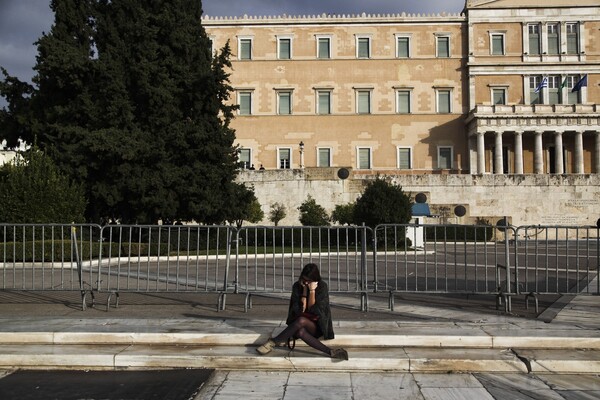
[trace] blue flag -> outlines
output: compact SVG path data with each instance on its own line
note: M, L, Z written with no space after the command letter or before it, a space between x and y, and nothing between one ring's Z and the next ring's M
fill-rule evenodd
M571 92L575 92L580 91L582 87L587 87L587 74L586 74L577 82L571 91Z
M546 77L544 77L541 82L537 87L535 90L535 93L537 93L543 88L547 88L548 84L548 78Z

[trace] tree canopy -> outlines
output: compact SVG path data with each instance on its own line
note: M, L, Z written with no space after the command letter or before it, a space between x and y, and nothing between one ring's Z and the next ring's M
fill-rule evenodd
M354 208L354 220L356 225L364 224L373 228L380 224L405 224L409 223L411 216L411 201L409 196L403 192L401 187L378 177L378 178L370 182L367 186L361 197L357 198Z
M0 84L0 93L7 98L9 107L0 111L0 137L15 147L19 138L31 143L35 140L67 175L83 185L88 199L87 218L97 221L102 217L113 217L129 223L153 223L161 218L193 220L206 223L220 223L238 218L235 207L247 207L239 199L252 200L251 190L234 182L238 170L237 151L234 145L235 132L229 127L235 107L227 103L232 89L229 84L230 49L228 44L216 54L212 54L210 42L201 24L202 6L199 0L52 0L51 7L56 16L51 31L37 40L38 52L33 85L21 82L3 69L4 79Z

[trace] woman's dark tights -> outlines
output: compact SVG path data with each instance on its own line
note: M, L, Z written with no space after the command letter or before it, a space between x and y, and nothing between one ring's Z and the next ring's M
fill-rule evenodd
M330 355L330 349L315 337L318 329L316 323L307 318L301 316L294 321L289 325L278 335L272 339L272 340L278 344L285 343L289 338L293 337L301 339L307 344L312 347L329 355Z

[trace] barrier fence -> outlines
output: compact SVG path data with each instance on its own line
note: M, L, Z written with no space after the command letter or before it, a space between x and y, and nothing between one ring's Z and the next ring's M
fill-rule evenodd
M227 293L246 293L246 308L251 308L251 294L289 293L303 266L309 262L317 263L331 293L347 293L360 295L362 311L368 310L368 292L389 292L389 306L393 310L395 293L447 293L492 294L510 311L510 296L521 295L537 300L537 294L599 294L600 284L596 278L600 259L599 228L551 226L496 227L481 225L381 225L373 229L361 226L315 227L288 227L254 226L247 227L182 225L64 225L0 224L0 289L24 291L81 291L83 310L90 294L93 302L96 291L108 293L108 308L113 300L117 306L119 293L130 292L218 293L218 310L224 309Z

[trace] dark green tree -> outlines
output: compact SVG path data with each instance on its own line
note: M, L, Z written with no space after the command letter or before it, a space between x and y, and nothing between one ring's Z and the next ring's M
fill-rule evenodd
M357 199L354 210L354 224L359 225L364 224L372 228L380 224L406 224L410 222L412 204L409 196L403 192L401 187L378 177L367 185L361 197Z
M336 205L333 212L332 211L331 219L341 225L350 225L354 223L354 211L355 203L350 203L346 204Z
M315 199L309 196L301 205L298 209L300 211L300 215L299 220L303 226L326 226L330 225L330 219L325 209L320 205L316 203Z
M235 107L227 104L232 89L229 85L230 49L228 45L213 58L209 39L200 23L202 13L201 2L197 0L53 0L50 5L55 14L55 24L38 42L38 53L34 83L37 87L22 86L7 76L0 90L11 93L10 107L0 118L0 124L10 125L6 137L21 137L30 141L35 138L65 172L85 185L89 204L87 215L92 221L104 216L121 218L125 222L152 223L161 218L194 220L207 223L221 223L235 218L233 203L239 204L239 198L252 199L245 192L252 191L234 182L237 172L237 154L233 144L236 133L229 127Z
M72 182L63 174L59 170L48 156L37 150L30 150L23 156L19 156L11 162L0 167L0 222L21 223L79 223L84 221L84 213L86 204L83 190L79 185Z

